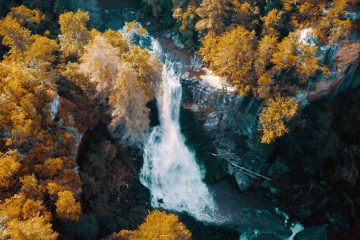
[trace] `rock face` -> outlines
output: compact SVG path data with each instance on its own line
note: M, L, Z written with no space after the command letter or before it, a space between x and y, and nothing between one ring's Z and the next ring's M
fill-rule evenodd
M353 239L360 239L359 231L353 231L360 228L360 129L359 125L360 119L360 40L347 40L335 47L325 51L324 61L332 62L336 75L333 80L325 81L306 92L307 102L290 127L290 133L271 145L261 144L259 139L257 114L261 111L262 103L250 97L244 97L214 88L202 81L196 80L183 80L182 131L197 154L199 161L205 165L207 171L206 180L211 183L231 175L241 191L253 188L265 187L278 201L280 208L305 225L306 230L295 239L307 239L307 236L323 235L328 232L326 239L345 239L349 236ZM246 170L252 171L271 178L272 181L268 181Z
M262 103L251 97L244 97L236 94L223 92L222 90L213 88L201 81L195 80L182 80L183 92L183 100L182 121L183 131L191 145L193 145L197 153L204 162L205 166L222 166L222 173L216 173L217 169L211 168L207 168L208 174L206 179L215 180L222 176L225 172L229 172L234 178L238 184L240 190L245 190L249 188L254 179L243 171L238 171L238 168L227 161L233 162L240 166L260 174L264 168L265 163L272 151L272 146L261 144L259 140L257 124L257 116L262 107ZM185 123L192 121L190 125ZM212 162L218 162L216 165ZM202 143L198 143L199 139Z

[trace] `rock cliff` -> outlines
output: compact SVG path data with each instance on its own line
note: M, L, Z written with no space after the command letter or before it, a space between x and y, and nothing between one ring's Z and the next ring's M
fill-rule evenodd
M356 239L360 237L351 230L359 227L360 219L360 183L359 179L360 161L360 151L359 105L360 95L359 91L360 79L360 40L347 40L332 48L325 49L320 57L327 62L332 63L333 77L328 80L317 81L303 94L307 97L302 103L302 110L291 124L289 134L273 144L265 145L260 143L257 116L263 104L251 97L244 97L212 86L205 81L183 79L182 130L190 145L196 151L199 161L205 165L207 171L206 180L211 183L230 176L237 184L240 190L265 188L269 190L278 201L281 207L307 226L329 225L329 239ZM265 179L269 177L271 181Z

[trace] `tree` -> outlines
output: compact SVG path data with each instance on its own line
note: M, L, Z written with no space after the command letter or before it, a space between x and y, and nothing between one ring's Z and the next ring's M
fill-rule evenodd
M28 175L21 178L20 177L20 181L22 185L21 191L29 198L38 199L43 199L43 193L45 190L41 185L40 186L37 178L36 178L34 174L30 175Z
M43 217L44 220L48 222L51 220L51 214L45 208L42 202L38 200L34 200L28 197L24 193L20 192L20 193L10 198L5 199L0 205L0 212L1 216L5 218L5 224L8 224L13 221L24 221L39 216Z
M62 192L66 190L66 188L57 184L58 183L53 182L49 182L46 187L47 190L50 195L56 195L60 192Z
M233 11L232 16L232 23L237 24L239 24L247 27L247 28L252 30L256 28L259 23L258 18L259 13L259 9L253 1L250 2L246 1L232 0Z
M119 31L115 31L110 29L110 30L105 31L103 34L103 36L107 41L109 43L114 47L119 49L119 53L120 55L129 49L128 48L127 42Z
M17 20L21 25L24 25L26 23L30 23L39 24L44 17L40 11L38 10L32 10L28 8L23 5L20 6L12 8L8 16L10 16Z
M352 23L350 19L346 19L345 15L349 0L336 0L330 1L322 0L318 1L310 0L283 0L285 11L291 11L292 24L295 29L311 28L316 34L319 43L326 44L333 44L340 40L349 34L352 26Z
M31 43L31 34L30 30L23 28L19 22L14 18L10 16L8 16L1 20L0 21L0 35L3 36L3 41L2 39L3 44L12 48L11 53L20 52L24 52L28 47Z
M155 83L161 79L160 72L159 61L147 51L135 46L125 46L121 36L113 32L108 32L104 34L98 34L85 48L85 52L81 59L81 63L79 67L79 72L90 78L90 82L94 83L96 87L98 98L102 103L108 103L111 108L112 121L109 127L114 136L128 143L135 143L140 141L142 135L149 125L149 120L148 118L149 110L146 105L154 96Z
M36 172L40 175L44 175L47 176L52 179L55 175L59 173L59 171L63 169L64 165L62 159L60 158L47 158L49 159L45 160L43 164L39 165L35 165Z
M296 63L296 70L300 77L303 83L306 83L309 77L313 75L316 71L320 69L318 57L317 59L315 56L317 49L317 47L315 46L303 44L299 44L298 49L299 52Z
M43 217L39 216L37 216L24 221L15 220L10 222L10 223L7 230L11 238L15 240L56 240L58 235L58 233L54 232L52 229L52 225L46 221Z
M258 46L255 55L255 69L258 77L260 78L265 72L271 62L271 59L276 50L276 44L278 43L278 39L276 36L272 35L266 35L258 42ZM265 82L263 81L257 80L259 81L257 82Z
M138 229L133 231L123 230L118 235L126 240L149 240L156 239L179 240L187 240L191 238L191 233L186 228L184 224L180 222L179 218L173 214L168 214L163 211L156 210L149 213L146 218L144 223L140 225Z
M241 94L247 94L253 85L253 71L254 51L253 46L255 38L255 32L251 32L242 26L239 26L215 38L217 39L215 41L211 35L205 39L207 41L202 43L205 45L200 49L199 53L202 58L205 59L208 66L214 73L225 77L229 77L231 82L236 86Z
M96 87L97 92L101 102L105 103L109 92L111 87L112 82L116 77L118 73L118 68L120 63L120 59L119 50L108 42L105 37L99 35L86 46L84 54L80 59L81 63L79 67L80 72L84 74L89 77L90 82L94 83Z
M289 69L293 66L295 65L297 59L296 54L296 41L293 37L287 36L289 37L285 37L282 41L277 44L277 49L275 53L273 55L271 61L275 66L274 67L275 71L279 72L285 69Z
M276 36L278 35L276 28L280 22L281 18L283 13L280 11L276 9L271 9L273 10L269 11L267 15L261 18L261 19L263 22L263 34L266 34Z
M127 62L123 62L117 76L117 80L113 82L112 91L109 98L109 102L112 107L112 121L109 127L116 137L120 137L124 142L135 143L141 141L141 137L145 131L149 126L149 110L146 106L146 103L150 101L151 97L141 81L135 69Z
M320 68L319 59L315 55L317 50L316 46L305 44L299 41L299 36L296 34L291 34L285 38L279 43L278 43L276 52L273 55L271 62L275 65L274 68L275 71L280 72L284 70L288 71L291 69L295 69L299 76L301 83L306 83L309 77L313 75Z
M79 10L75 13L71 12L64 13L59 16L59 21L61 33L59 36L60 45L60 49L63 53L65 57L73 56L78 57L82 55L84 50L84 46L86 46L90 39L90 33L86 25L89 20L89 13Z
M47 73L50 69L51 68L51 64L55 61L55 52L58 48L56 41L39 35L35 35L31 37L33 42L31 45L24 55L25 59L24 60L30 68L38 70L39 73L48 75L48 73Z
M260 127L263 133L261 141L268 144L272 142L273 140L282 136L288 132L284 122L288 122L296 115L298 107L298 103L290 97L274 97L276 98L266 100L266 103L259 116Z
M195 3L191 2L186 8L185 10L179 6L173 11L173 17L181 23L180 28L179 28L184 34L186 33L188 34L194 30L195 24L197 17L196 11L197 7Z
M225 22L229 16L228 17L228 12L231 8L231 0L202 0L200 7L196 11L200 19L196 24L196 30L202 33L213 32L217 34L222 33L225 29Z
M20 170L21 166L22 165L18 162L18 158L16 150L15 152L4 154L4 155L0 157L0 162L1 166L0 171L0 189L2 188L6 188L10 186L14 180L15 174Z
M76 200L73 195L73 193L67 190L58 193L58 197L59 197L55 205L56 205L56 211L57 213L61 218L70 220L75 221L79 221L80 217L81 210L80 203L76 202Z

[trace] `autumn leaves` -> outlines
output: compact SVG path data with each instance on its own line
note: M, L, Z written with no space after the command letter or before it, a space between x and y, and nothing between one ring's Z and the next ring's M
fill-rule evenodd
M295 116L296 112L286 113L285 109L298 109L297 103L292 99L298 90L305 87L309 79L319 73L328 74L328 70L316 56L317 52L317 44L333 44L349 34L351 27L351 21L345 18L345 13L348 7L347 1L339 0L330 1L296 0L271 1L264 5L259 1L221 0L193 0L188 3L181 1L174 2L174 11L173 15L181 25L180 30L185 35L189 35L189 31L198 31L202 45L198 53L208 66L215 74L225 77L235 86L242 95L252 93L255 97L265 100L266 104L261 114L259 127L262 132L262 143L269 143L286 133L285 123ZM313 39L310 41L301 39L305 37ZM305 32L308 36L302 36Z

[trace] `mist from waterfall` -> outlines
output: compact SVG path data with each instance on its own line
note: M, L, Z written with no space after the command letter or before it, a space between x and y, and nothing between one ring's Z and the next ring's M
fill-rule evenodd
M157 97L160 117L160 125L153 129L144 147L144 164L141 170L140 179L143 185L150 189L151 193L151 203L153 207L182 212L186 212L199 220L210 221L211 216L215 209L215 205L212 197L206 185L202 180L202 173L195 159L194 153L189 150L180 131L179 118L182 90L180 82L181 68L181 63L173 62L164 53L157 40L151 39L151 49L164 63L161 88Z

